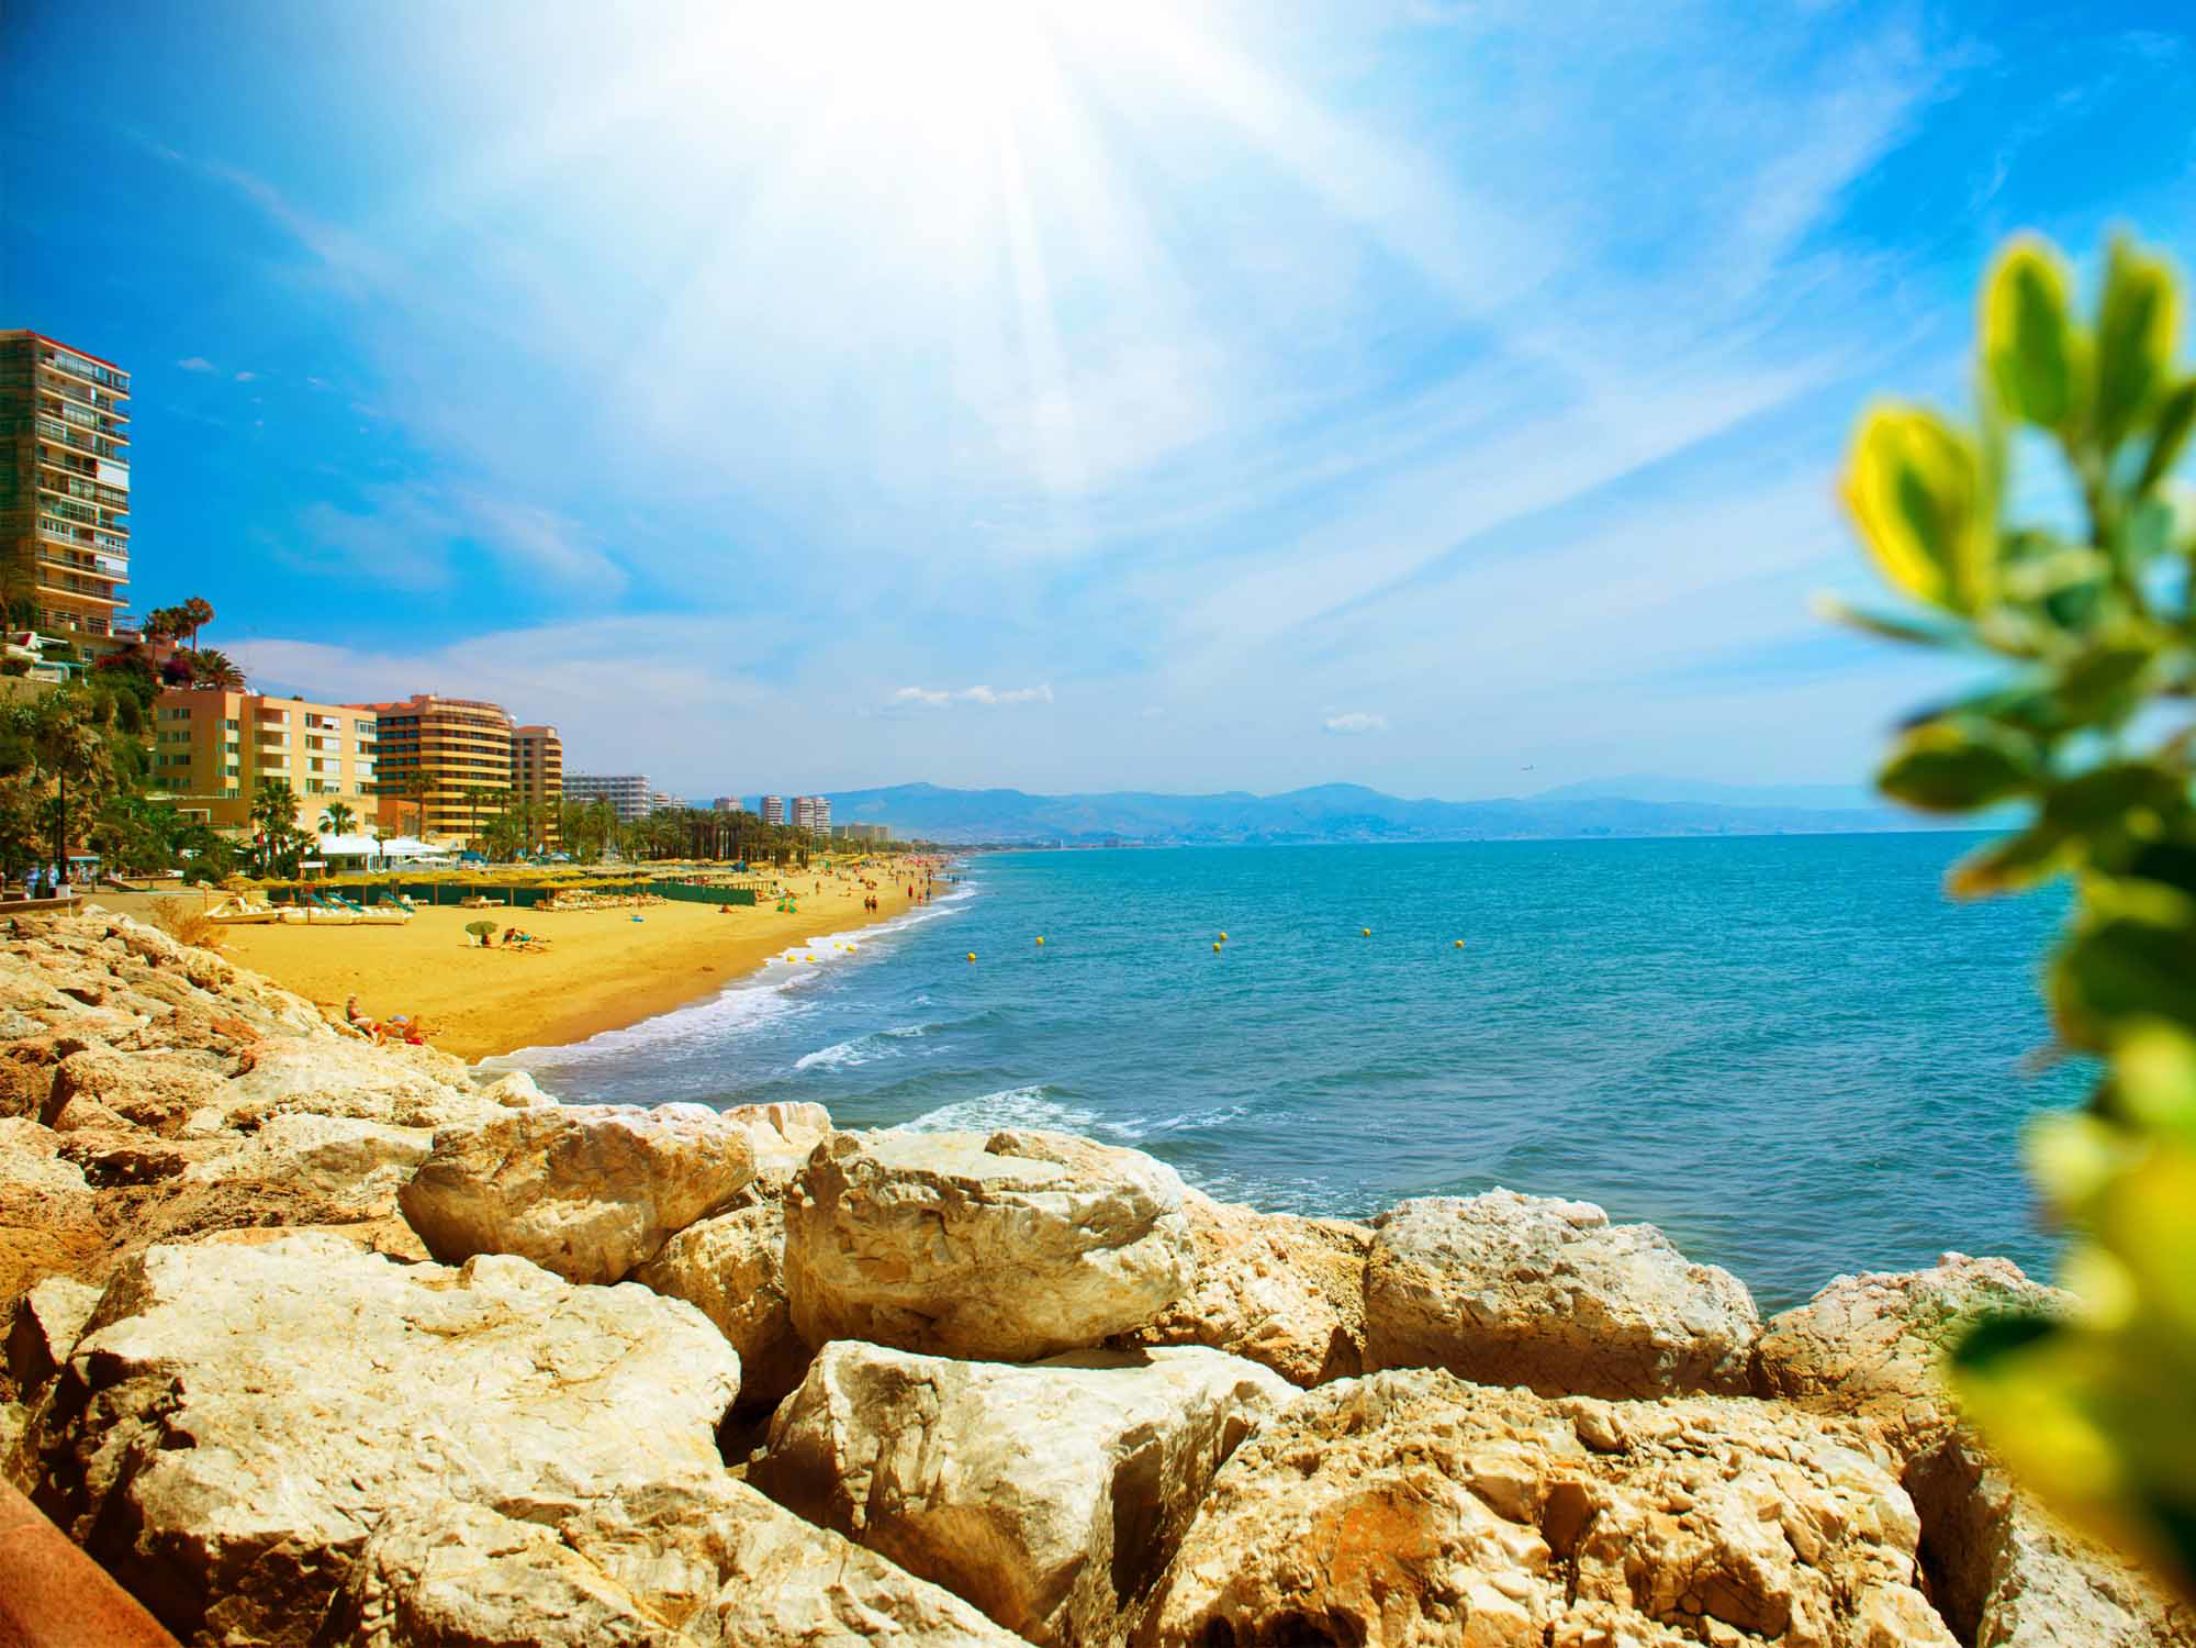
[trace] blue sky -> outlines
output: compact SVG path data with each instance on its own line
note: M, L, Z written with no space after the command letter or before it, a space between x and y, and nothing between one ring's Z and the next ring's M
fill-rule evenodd
M1974 280L2004 234L2037 227L2089 256L2117 223L2196 261L2196 42L2187 5L1481 0L1315 5L963 0L914 5L167 4L10 3L0 15L6 190L0 312L135 371L134 598L148 605L202 592L219 608L215 640L275 688L348 698L428 690L491 697L562 728L576 770L643 770L681 794L897 783L1273 790L1338 778L1459 799L1643 771L1736 783L1850 783L1864 772L1890 715L1942 681L1809 615L1811 591L1866 589L1831 496L1846 428L1874 391L1961 396Z

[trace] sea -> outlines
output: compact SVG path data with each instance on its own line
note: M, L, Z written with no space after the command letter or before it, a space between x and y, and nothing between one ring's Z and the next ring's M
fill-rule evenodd
M1212 1196L1307 1214L1365 1217L1406 1197L1510 1189L1600 1202L1615 1218L1659 1224L1694 1258L1732 1268L1770 1310L1797 1303L1842 1272L1927 1266L1943 1250L2000 1254L2047 1273L2055 1244L2025 1187L2017 1152L2026 1117L2079 1102L2092 1072L2051 1058L2038 967L2065 907L2054 895L1962 905L1942 895L1943 872L1980 837L1916 834L1002 853L961 859L932 902L887 923L805 944L709 1001L569 1047L529 1049L489 1064L525 1068L566 1101L821 1101L843 1127L1061 1128L1152 1153Z

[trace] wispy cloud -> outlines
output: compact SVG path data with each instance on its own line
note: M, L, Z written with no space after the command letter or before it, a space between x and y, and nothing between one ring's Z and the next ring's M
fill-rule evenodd
M1335 714L1325 717L1321 723L1324 730L1331 734L1343 736L1361 736L1389 731L1388 717L1380 713L1356 711Z
M992 708L1039 703L1050 704L1055 700L1050 684L1005 689L979 684L956 689L903 686L896 691L888 702L887 708L907 710L947 709L958 704Z
M212 373L219 370L213 363L200 356L190 356L178 360L175 364L179 369L194 373Z

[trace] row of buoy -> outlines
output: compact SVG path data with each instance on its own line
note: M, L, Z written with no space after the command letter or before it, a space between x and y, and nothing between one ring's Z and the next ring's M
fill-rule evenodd
M1229 938L1227 930L1220 930L1216 939L1212 944L1213 953L1220 953ZM1041 934L1035 937L1035 946L1042 949L1047 943L1046 937ZM1461 937L1453 940L1453 948L1460 950L1466 948L1466 943ZM965 959L970 963L975 963L978 959L976 951L969 951ZM1372 929L1368 926L1361 928L1361 936L1368 938L1372 936Z

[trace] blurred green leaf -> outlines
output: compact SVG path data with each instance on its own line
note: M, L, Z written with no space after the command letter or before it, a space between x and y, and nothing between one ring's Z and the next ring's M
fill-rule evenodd
M1943 647L1963 644L1967 634L1955 625L1856 608L1833 596L1819 595L1812 604L1822 618L1888 639L1908 644Z
M1970 612L1980 605L1990 581L1990 533L1983 502L1979 455L1974 442L1925 409L1886 405L1868 412L1853 447L1843 492L1864 539L1886 579L1906 596L1955 611Z
M2116 240L2110 251L2100 311L2096 350L2096 381L2093 426L2100 446L2109 452L2131 433L2170 380L2177 327L2177 294L2171 271L2162 259L2140 253L2126 240Z
M1877 780L1884 793L1920 810L1945 812L1970 811L2021 794L2037 776L2032 747L1983 722L1937 721L1914 728L1903 738Z
M2053 1005L2063 1032L2076 1046L2099 1047L2114 1026L2146 1019L2165 1019L2184 1026L2196 1026L2196 934L2155 923L2121 917L2103 921L2077 934L2058 957L2051 974Z
M2021 832L1998 840L1964 857L1954 865L1947 878L1947 889L1954 897L1977 898L2024 890L2060 874L2069 864L2065 833L2040 823Z
M2123 720L2139 706L2147 679L2157 660L2157 648L2142 641L2100 642L2077 655L2059 675L2055 696L2069 725L2084 725Z
M2078 407L2081 338L2071 317L2067 279L2057 255L2040 239L2025 236L2005 250L1986 286L1983 307L1983 351L1989 375L2001 404L2011 416L2041 428L2057 431L2073 424Z
M2196 376L2184 380L2167 391L2159 406L2152 442L2136 483L2137 495L2149 494L2159 486L2178 463L2187 449L2192 429L2196 429Z

